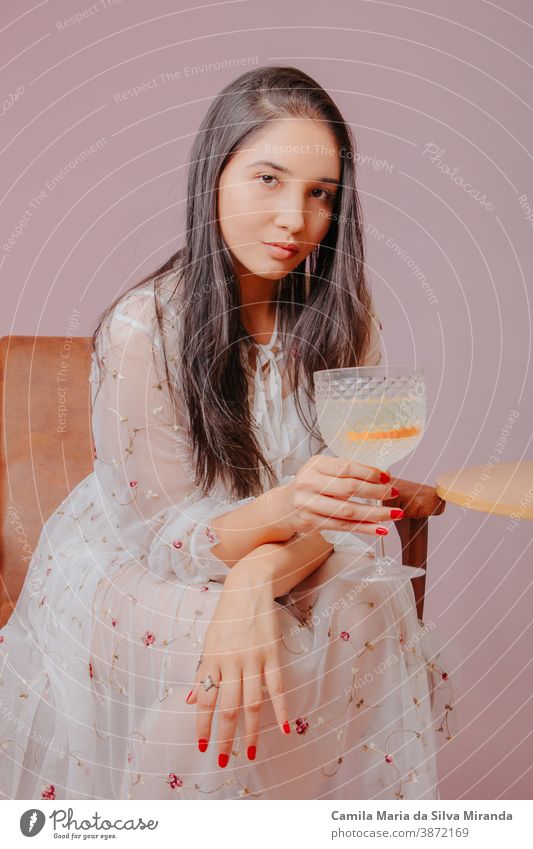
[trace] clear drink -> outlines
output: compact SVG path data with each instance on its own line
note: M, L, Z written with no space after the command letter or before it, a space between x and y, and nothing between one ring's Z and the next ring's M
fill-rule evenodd
M421 440L425 428L426 406L425 383L422 370L406 366L371 366L327 370L314 372L315 400L318 426L324 441L335 455L383 470L402 459L415 449ZM340 574L341 578L348 580L370 580L410 579L425 574L423 569L406 566L385 555L383 536L376 540L375 563L372 570L357 568ZM380 501L367 499L368 504L380 506Z
M402 459L417 447L422 438L425 413L425 405L423 397L408 400L399 396L393 397L357 399L331 398L317 398L316 407L320 430L324 440L336 455L380 468L385 468Z

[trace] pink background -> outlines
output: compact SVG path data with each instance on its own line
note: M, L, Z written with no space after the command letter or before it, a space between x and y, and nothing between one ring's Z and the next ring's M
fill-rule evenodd
M532 458L531 294L533 227L532 155L533 9L527 0L423 2L400 3L363 0L319 4L234 0L204 4L132 0L28 3L3 2L0 27L3 60L1 121L3 188L0 208L2 295L0 334L68 335L73 314L80 320L75 334L88 335L104 305L158 265L182 243L185 161L193 136L209 103L225 84L249 68L267 64L295 64L317 79L335 99L354 132L360 154L359 185L365 215L369 274L383 327L385 355L388 362L415 362L425 368L429 391L428 429L420 448L392 470L395 475L432 484L446 471L487 462L499 444L501 462ZM430 523L430 554L425 619L460 647L463 657L458 670L463 696L456 710L462 729L440 754L443 799L530 799L532 790L531 697L532 523L524 520L511 532L507 519L450 506ZM479 194L471 197L453 178L454 171ZM12 247L6 244L25 214L27 219ZM85 10L88 15L69 27L60 22ZM144 92L121 99L120 94L144 84ZM502 437L502 429L513 415L510 431Z

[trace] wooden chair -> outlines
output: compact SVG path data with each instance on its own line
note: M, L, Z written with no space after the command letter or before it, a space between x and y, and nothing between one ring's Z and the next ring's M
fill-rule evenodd
M16 603L34 550L44 523L75 485L93 471L93 442L91 424L89 372L90 355L88 338L13 336L6 336L0 339L0 592L0 628L6 623ZM407 517L395 523L400 536L403 562L413 566L427 567L428 517L444 512L445 503L437 495L433 487L395 479L401 496L383 503L404 508ZM422 619L426 576L413 579L418 617Z

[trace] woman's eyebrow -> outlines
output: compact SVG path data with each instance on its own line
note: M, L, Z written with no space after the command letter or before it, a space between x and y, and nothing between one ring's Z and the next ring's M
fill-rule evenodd
M289 176L293 176L291 172L285 167L267 160L263 160L250 163L245 167L249 168L259 166L264 166L272 168L273 170L277 170L288 175ZM321 182L330 183L336 185L340 185L338 181L332 178L327 177L323 177L312 181L315 182Z

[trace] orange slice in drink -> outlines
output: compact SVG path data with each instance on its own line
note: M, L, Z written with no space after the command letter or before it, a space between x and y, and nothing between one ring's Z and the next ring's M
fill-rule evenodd
M348 431L346 435L347 439L351 441L363 441L369 439L401 439L415 436L420 433L420 426L413 426L385 431L364 431L360 432L352 431Z

